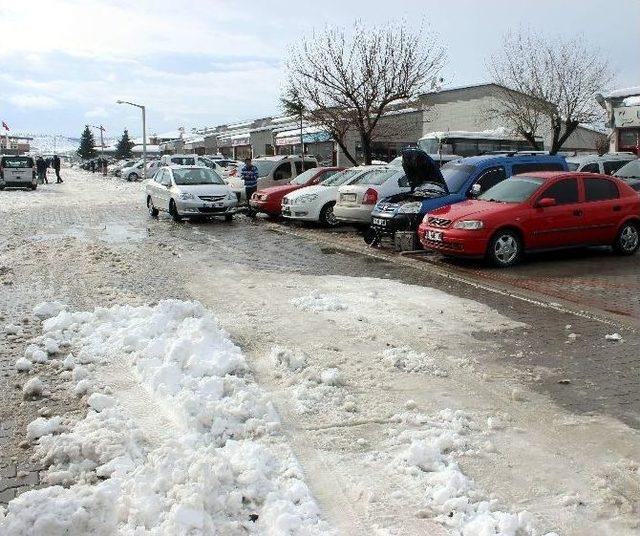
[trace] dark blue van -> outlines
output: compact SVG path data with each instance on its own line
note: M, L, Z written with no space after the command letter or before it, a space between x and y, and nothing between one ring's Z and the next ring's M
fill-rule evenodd
M416 187L414 191L399 194L380 200L372 211L371 228L364 238L368 243L377 242L384 236L394 238L397 232L413 232L408 245L404 247L398 247L399 241L395 240L397 249L417 249L416 231L425 214L437 208L459 202L482 193L503 180L514 175L535 171L568 171L568 166L563 156L534 153L503 153L461 158L448 163L440 169L447 187L428 182ZM409 176L412 170L405 170Z

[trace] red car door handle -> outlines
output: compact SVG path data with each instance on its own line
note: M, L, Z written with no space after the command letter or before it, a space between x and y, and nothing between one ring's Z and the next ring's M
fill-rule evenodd
M574 217L575 216L581 216L583 215L583 211L579 209L575 210L573 212Z

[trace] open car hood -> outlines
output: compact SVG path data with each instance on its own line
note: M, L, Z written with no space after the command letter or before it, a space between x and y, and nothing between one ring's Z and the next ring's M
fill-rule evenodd
M417 148L407 148L402 151L402 167L409 181L412 191L421 186L425 186L427 182L434 184L434 189L439 187L444 192L443 196L449 194L449 190L437 164L425 151Z

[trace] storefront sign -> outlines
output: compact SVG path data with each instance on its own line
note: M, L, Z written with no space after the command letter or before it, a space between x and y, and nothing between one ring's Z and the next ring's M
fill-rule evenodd
M616 108L614 110L615 127L621 128L630 127L640 127L640 105L635 106L631 106Z
M324 142L331 141L331 135L327 132L318 132L312 133L303 134L303 141L305 144L320 143ZM280 146L289 145L300 145L300 134L296 135L289 135L282 137L276 137L276 145Z

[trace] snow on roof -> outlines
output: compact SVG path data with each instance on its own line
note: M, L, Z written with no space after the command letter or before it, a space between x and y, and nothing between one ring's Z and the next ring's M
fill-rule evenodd
M636 106L640 105L640 95L635 95L637 96L631 96L624 98L622 103L624 107L632 106Z
M614 90L605 95L605 98L610 98L608 99L640 95L640 86L633 87L625 88L622 89Z
M160 152L160 146L158 145L149 145L149 143L146 147L146 151L149 153L150 152ZM141 145L136 145L132 147L132 152L137 153L142 153L143 151L143 146Z
M182 132L178 130L173 130L175 131L164 132L166 133L158 134L154 135L155 138L166 140L178 139L182 136Z
M512 134L510 130L505 127L497 127L496 129L492 129L480 131L438 131L425 134L421 139L440 139L449 137L474 139L478 138L502 140L503 139L522 139L519 137Z
M276 139L281 138L290 137L300 135L300 128L278 132L276 135ZM302 134L313 134L325 132L325 130L323 127L315 126L307 126L302 129Z

